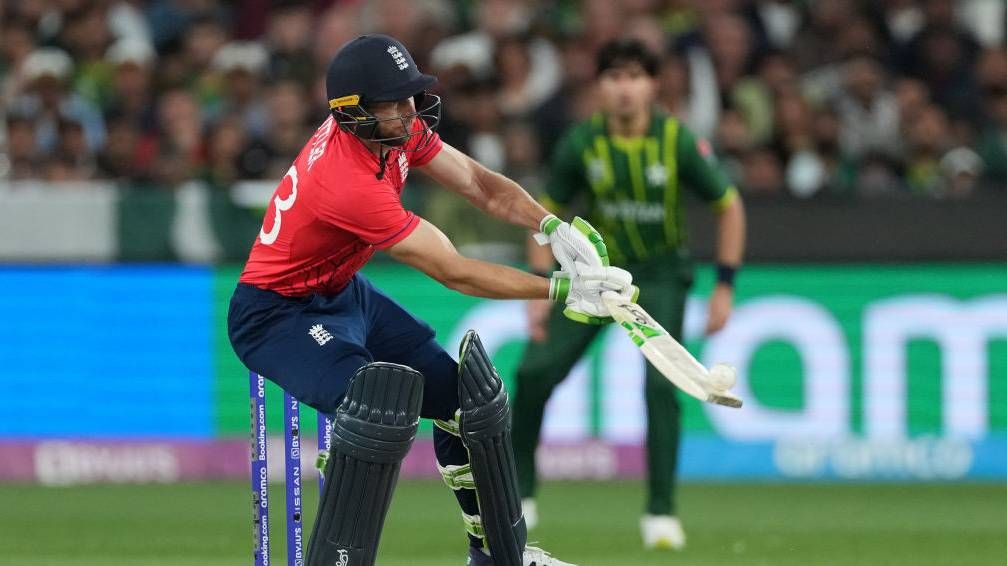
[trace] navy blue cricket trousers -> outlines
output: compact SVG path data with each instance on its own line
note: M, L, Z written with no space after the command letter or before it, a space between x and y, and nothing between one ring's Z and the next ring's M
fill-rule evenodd
M335 295L314 295L302 298L285 297L274 292L239 283L231 299L228 316L228 333L233 348L245 366L277 384L300 401L333 418L347 390L349 382L358 369L373 361L391 362L408 366L420 372L424 379L422 418L452 420L458 407L458 364L437 344L431 327L413 316L358 273L342 291ZM460 439L434 426L434 437L437 459L442 466L468 464L468 453ZM459 490L454 492L464 514L478 515L478 502L472 490ZM481 546L481 539L469 536L470 545Z
M290 298L240 282L231 299L228 317L228 332L234 350L245 366L277 384L300 401L332 417L347 389L349 381L358 369L373 361L391 362L406 365L420 372L424 378L422 417L450 420L458 407L457 364L434 340L434 332L430 326L414 317L392 299L377 289L362 275L356 274L345 289L335 295L313 295L302 298Z

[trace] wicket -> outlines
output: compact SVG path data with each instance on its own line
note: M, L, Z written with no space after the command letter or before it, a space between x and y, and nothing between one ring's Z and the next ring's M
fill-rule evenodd
M270 566L270 554L268 472L268 451L267 446L265 378L250 371L251 451L251 485L253 509L253 557L255 566ZM303 548L304 537L302 517L302 480L299 401L284 391L285 494L287 519L286 545L288 566L303 566L305 559ZM318 423L318 450L328 452L330 445L331 420L319 414ZM319 473L319 493L324 480Z

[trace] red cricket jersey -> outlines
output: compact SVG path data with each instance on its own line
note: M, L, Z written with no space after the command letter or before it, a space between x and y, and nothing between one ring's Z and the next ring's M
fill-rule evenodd
M266 211L263 224L240 278L241 282L289 296L306 296L314 293L333 294L343 289L355 273L363 267L375 251L392 246L410 234L419 223L419 217L403 208L400 197L410 166L419 167L429 162L443 147L437 134L429 145L418 152L393 149L388 153L383 180L375 178L379 165L378 158L350 133L342 131L330 116L316 131L279 184ZM415 147L421 136L415 136L406 143L406 150ZM412 130L421 130L426 126L417 118Z

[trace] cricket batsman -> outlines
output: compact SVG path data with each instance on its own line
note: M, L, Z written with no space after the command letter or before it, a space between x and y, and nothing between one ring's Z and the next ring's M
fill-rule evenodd
M434 341L434 331L357 273L378 249L464 294L497 299L548 299L563 304L572 316L587 319L607 315L599 293L612 290L630 298L634 293L629 272L608 265L603 239L583 220L566 223L546 211L516 183L485 168L440 140L435 131L440 115L440 98L428 92L437 79L421 73L404 45L385 35L364 35L345 44L329 65L325 82L331 115L320 125L277 186L229 306L228 327L232 347L245 365L333 420L332 449L324 469L326 480L307 553L308 566L366 566L374 563L382 528L401 463L415 436L420 416L437 420L434 436L438 468L460 504L469 542L468 565L561 566L568 564L527 545L510 439L510 412L507 394L474 330L465 335L457 363ZM548 278L461 256L441 231L402 206L400 195L410 169L420 170L494 217L544 233L562 269Z
M682 202L686 188L711 205L718 215L717 282L709 304L707 333L715 332L726 324L732 305L734 276L743 258L745 219L741 198L715 163L709 146L673 117L655 109L657 59L637 40L618 40L603 47L597 57L597 83L601 112L570 129L556 148L543 202L554 212L577 200L587 205L587 219L603 232L611 261L630 269L641 292L639 304L681 342L685 300L693 277L688 257ZM545 301L528 302L530 341L517 372L513 411L513 439L525 517L530 529L537 522L535 453L547 400L597 335L602 326L577 324L562 316ZM648 496L641 526L644 547L681 549L685 544L685 534L676 516L674 490L680 431L680 409L674 386L648 363L644 391L647 416ZM530 246L531 269L540 274L552 273L555 262L545 247Z

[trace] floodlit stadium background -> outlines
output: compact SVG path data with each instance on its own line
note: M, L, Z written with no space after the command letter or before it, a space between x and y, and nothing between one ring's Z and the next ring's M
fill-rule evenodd
M1007 61L1004 4L996 0L854 1L637 0L609 1L485 0L264 2L23 0L2 2L0 37L0 395L0 480L56 485L242 478L247 473L248 377L229 349L224 327L225 306L275 183L326 112L321 71L341 44L361 32L380 31L401 38L424 70L438 75L445 103L441 137L538 193L545 163L563 127L593 112L593 56L600 43L631 34L662 53L659 103L709 141L746 200L750 219L748 264L739 276L736 310L725 331L703 340L704 301L711 287L712 218L698 205L688 215L698 270L686 323L687 344L707 363L727 361L739 367L744 411L688 403L681 466L686 480L870 482L1004 482L1007 478L1007 169ZM577 368L548 406L542 467L549 478L592 479L639 478L643 464L642 362L629 342L612 331ZM479 329L506 380L514 369L525 338L522 304L466 298L382 257L365 271L381 287L434 327L451 352L466 328ZM470 256L521 264L524 233L491 221L414 175L404 194L405 205L441 227ZM434 477L427 423L404 475ZM279 397L273 388L271 426L279 434Z

